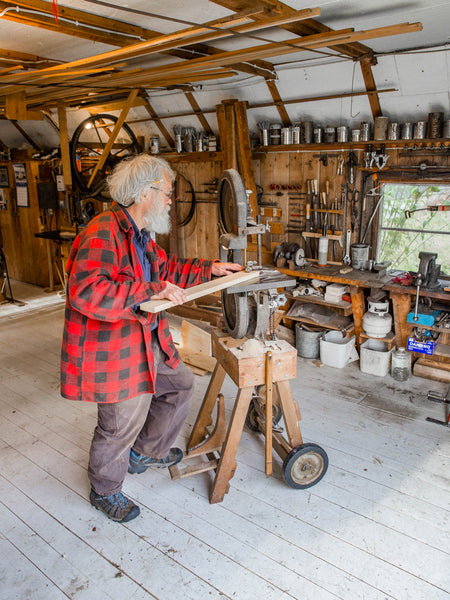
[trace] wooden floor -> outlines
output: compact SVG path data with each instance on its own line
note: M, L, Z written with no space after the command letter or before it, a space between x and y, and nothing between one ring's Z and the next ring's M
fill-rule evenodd
M86 469L90 441L96 419L96 406L66 401L59 396L59 355L63 313L61 302L12 314L0 306L0 593L1 600L108 599L213 600L217 599L330 600L448 600L450 596L450 485L450 430L424 421L426 416L444 417L444 407L425 400L429 388L443 393L446 385L414 377L400 385L390 378L361 375L357 362L343 369L319 368L303 358L298 361L298 380L291 386L302 411L302 432L306 442L318 442L329 454L330 468L321 483L305 491L292 490L283 482L279 458L275 456L275 475L265 478L263 440L254 433L244 432L238 452L238 469L223 504L208 504L209 473L173 482L167 472L154 469L141 475L127 476L123 490L141 505L141 515L125 526L111 522L89 505ZM188 436L209 379L197 376L195 397L182 437ZM229 413L237 389L228 379L223 387Z

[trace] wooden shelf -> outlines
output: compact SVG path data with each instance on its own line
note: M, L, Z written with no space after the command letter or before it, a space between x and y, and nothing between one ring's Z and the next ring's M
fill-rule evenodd
M312 295L302 296L298 296L286 295L287 299L291 299L294 301L298 300L298 301L311 303L321 305L336 311L344 316L350 316L353 312L351 302L341 301L337 303L333 303L326 301L322 298L317 296Z
M446 138L440 138L436 139L400 140L374 140L343 143L339 142L327 144L324 143L318 144L313 143L309 144L299 144L258 146L252 150L253 157L258 159L258 155L274 152L278 152L283 151L287 152L306 151L333 151L337 152L344 151L366 151L367 146L371 145L375 147L382 145L387 149L404 148L429 150L430 152L444 148L450 148L450 139Z

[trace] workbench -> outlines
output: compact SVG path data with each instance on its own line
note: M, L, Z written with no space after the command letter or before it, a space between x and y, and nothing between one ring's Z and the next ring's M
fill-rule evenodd
M278 270L283 273L292 277L308 279L315 279L332 283L336 283L349 286L356 340L358 347L362 342L361 335L364 335L363 326L363 316L366 311L365 293L364 289L385 289L385 285L393 279L389 274L381 276L373 272L352 269L347 273L339 272L345 267L342 265L332 265L324 267L319 267L312 264L305 268L292 269L280 268Z

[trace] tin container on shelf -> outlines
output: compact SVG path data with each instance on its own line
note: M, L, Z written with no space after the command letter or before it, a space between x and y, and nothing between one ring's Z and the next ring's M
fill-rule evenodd
M413 138L416 139L425 139L426 137L427 123L426 121L418 121L414 126Z
M292 144L292 132L290 127L283 127L281 130L281 144L286 145Z
M388 126L388 140L398 140L400 135L400 127L398 122L390 122Z
M340 126L336 128L337 134L337 141L342 143L348 141L348 134L349 128L346 126Z
M361 141L369 141L370 139L370 124L367 122L361 122L360 125L360 137Z
M332 127L325 127L324 134L324 139L325 143L334 143L336 140L336 128Z
M323 142L323 128L319 126L315 126L313 131L314 135L314 143L318 144Z
M313 123L310 121L303 121L301 125L301 143L306 144L308 144L312 143L313 139Z
M276 123L272 123L269 127L269 139L270 145L280 145L281 141L281 124Z
M292 143L295 144L300 144L300 134L301 128L300 124L294 124L292 127Z
M360 141L361 137L361 130L359 129L353 129L351 133L351 137L353 142L357 142Z
M402 127L402 131L401 138L403 140L408 140L412 139L413 129L412 123L410 122L405 122Z
M441 137L442 133L442 129L444 116L444 112L433 112L428 114L428 138L433 139Z
M389 120L388 117L380 116L375 118L374 123L374 140L386 140Z
M442 137L445 138L450 138L450 120L446 120L443 124L443 130Z

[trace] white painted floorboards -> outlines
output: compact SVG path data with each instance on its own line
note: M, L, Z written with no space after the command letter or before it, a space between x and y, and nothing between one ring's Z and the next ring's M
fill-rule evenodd
M86 469L90 441L96 418L96 406L63 400L59 394L59 356L63 310L60 302L22 311L0 308L0 600L74 599L79 600L204 600L208 599L259 600L450 600L450 430L424 421L426 416L444 419L444 406L425 400L428 389L444 392L446 385L414 377L401 385L390 378L362 375L356 362L342 370L329 367L318 368L305 358L298 361L298 379L291 385L302 412L301 429L305 442L315 442L325 447L331 463L325 478L316 486L299 492L284 484L279 457L275 455L274 477L265 478L263 438L245 430L237 454L238 469L222 504L208 504L210 473L173 482L167 472L156 469L126 478L124 491L141 505L141 516L126 525L113 523L89 505ZM197 377L195 398L179 444L188 436L209 379ZM236 392L234 384L227 378L223 389L229 414Z

